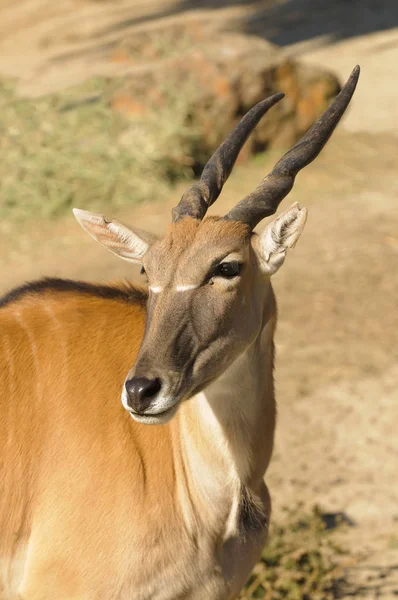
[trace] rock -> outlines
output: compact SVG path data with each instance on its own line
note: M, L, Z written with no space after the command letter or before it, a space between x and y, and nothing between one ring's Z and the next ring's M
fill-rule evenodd
M188 43L184 37L184 47L178 51L163 52L161 60L155 60L138 69L132 69L114 95L111 104L115 110L130 118L138 118L147 112L167 113L171 119L177 110L180 118L198 133L192 152L193 162L199 165L203 163L243 115L258 101L277 92L284 92L286 96L259 124L242 153L241 160L255 152L270 148L286 148L292 145L312 124L341 88L336 77L327 71L302 64L288 57L276 46L262 39L237 33L219 33L208 38L196 36L195 44ZM126 54L132 46L125 40L119 52L113 48L113 55L127 60ZM150 55L147 36L145 54ZM130 58L132 64L136 64L136 57L132 54Z

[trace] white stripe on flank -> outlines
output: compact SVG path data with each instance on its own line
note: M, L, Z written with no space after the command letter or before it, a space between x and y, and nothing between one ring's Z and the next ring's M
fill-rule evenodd
M15 375L14 361L13 359L12 346L10 342L9 338L6 334L3 338L5 345L5 352L7 360L7 364L9 368L9 373L10 393L10 397L12 397L16 390Z
M156 294L160 293L161 292L163 288L160 286L149 286L150 291L151 291Z
M16 320L25 332L29 341L36 373L35 376L37 393L40 399L42 398L42 386L40 380L40 363L39 356L38 347L36 343L35 336L29 326L27 322L23 317L23 311L18 309L12 313Z
M57 317L50 305L43 305L43 308L51 321L53 328L56 332L57 346L57 350L62 351L62 354L59 358L59 364L62 365L62 369L59 369L58 374L63 379L57 382L62 390L66 389L69 381L68 345L68 327L63 326L61 321ZM103 331L103 327L99 326L97 331Z
M199 285L195 284L190 284L188 285L177 285L175 289L178 292L182 292L192 290L199 287Z

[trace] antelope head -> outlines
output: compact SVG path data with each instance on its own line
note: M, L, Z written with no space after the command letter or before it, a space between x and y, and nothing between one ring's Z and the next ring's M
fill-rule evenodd
M270 278L284 262L287 250L295 245L305 225L307 212L296 203L270 223L259 236L252 231L262 219L275 213L279 204L292 188L297 173L316 158L331 135L351 100L360 73L357 66L344 87L326 111L296 145L284 155L256 189L241 201L224 217L204 217L209 206L217 199L243 145L262 116L282 98L284 94L277 94L259 103L248 112L207 163L199 181L190 186L172 212L172 223L162 240L139 229L127 227L117 221L107 221L102 215L74 209L74 213L83 228L99 242L125 260L141 264L148 283L147 319L145 333L136 362L126 378L122 394L123 405L136 421L153 424L165 423L173 416L180 404L202 390L232 364L234 360L252 344L270 316L266 309L270 290Z

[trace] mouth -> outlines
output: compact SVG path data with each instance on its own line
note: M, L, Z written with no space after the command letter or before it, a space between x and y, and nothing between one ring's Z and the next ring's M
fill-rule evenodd
M177 397L173 394L160 394L160 396L155 399L151 406L148 406L144 412L137 412L129 405L127 393L125 387L123 387L121 398L122 405L129 414L133 420L139 423L151 425L160 425L169 422L175 415L181 402L181 398Z
M161 412L153 413L148 412L143 414L139 414L135 412L130 409L128 411L130 415L136 422L144 424L153 425L159 425L164 424L170 421L173 417L177 411L178 403L165 410Z

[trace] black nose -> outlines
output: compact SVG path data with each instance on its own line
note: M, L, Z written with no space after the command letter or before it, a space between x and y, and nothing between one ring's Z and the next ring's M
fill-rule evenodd
M133 378L125 382L125 387L127 394L127 404L132 410L138 413L144 412L149 406L154 397L157 395L161 388L161 382L159 378L152 379L148 379L144 377L133 377Z

